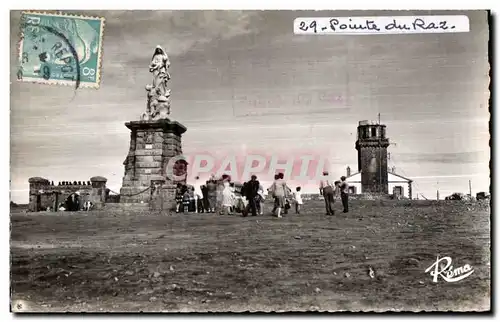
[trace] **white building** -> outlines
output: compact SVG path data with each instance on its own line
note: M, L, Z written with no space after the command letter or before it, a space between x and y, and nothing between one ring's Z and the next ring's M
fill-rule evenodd
M398 195L407 198L412 199L412 180L408 178L402 176L395 173L395 168L387 170L388 180L388 189L389 193L398 196ZM353 174L350 174L350 169L351 168L347 167L346 180L349 184L350 194L362 194L361 176L361 172L357 172Z

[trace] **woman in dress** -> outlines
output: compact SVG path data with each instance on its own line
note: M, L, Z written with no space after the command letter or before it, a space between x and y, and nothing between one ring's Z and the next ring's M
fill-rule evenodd
M286 199L288 196L288 191L289 189L284 179L284 173L280 173L275 176L275 180L272 185L270 191L274 198L274 207L272 213L275 214L277 209L277 217L281 219L281 211L285 209Z
M257 205L259 215L263 215L263 205L266 198L267 194L265 190L262 185L263 184L259 184L258 197L259 199L256 205Z
M224 174L220 179L216 181L217 191L216 196L217 194L216 203L216 212L220 213L223 209L223 192L225 188L225 185L226 181L229 185L230 181L230 176L226 174Z
M231 186L229 180L223 180L223 189L221 193L222 198L221 199L221 206L220 213L221 215L226 214L231 215L232 213L231 209L233 206L235 202L235 197L234 190Z

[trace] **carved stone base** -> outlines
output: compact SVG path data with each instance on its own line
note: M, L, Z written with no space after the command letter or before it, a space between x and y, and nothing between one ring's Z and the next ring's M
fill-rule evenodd
M164 102L166 103L158 103L158 104L155 109L151 116L152 116L152 120L156 120L167 119L170 114L170 106L169 102Z
M158 103L155 107L154 111L150 112L145 112L141 115L140 120L143 121L155 121L169 119L170 111L171 111L169 102L164 102L166 103Z
M185 127L177 122L166 119L156 120L150 120L135 121L124 124L131 130L130 147L127 157L124 162L125 170L122 187L120 191L120 203L149 203L153 197L151 188L152 180L163 181L165 187L175 184L172 179L167 177L166 168L171 158L182 154L181 135L186 131ZM172 198L169 194L163 202L165 203L174 202L175 194Z

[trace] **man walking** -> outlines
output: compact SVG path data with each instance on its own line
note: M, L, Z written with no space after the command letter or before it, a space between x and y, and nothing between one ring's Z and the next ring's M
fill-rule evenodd
M204 211L208 213L209 211L208 194L208 190L206 184L202 184L204 185L200 186L201 191L202 195L202 207Z
M252 214L252 216L256 216L258 211L260 210L260 206L257 204L261 202L260 201L258 193L260 184L255 175L251 175L251 180L246 183L245 188L245 195L248 201L248 207Z
M343 208L343 213L347 213L348 211L348 202L349 186L347 182L345 181L347 177L343 176L342 175L341 180L340 191Z
M334 204L334 186L333 182L329 179L329 175L328 171L324 171L323 173L323 177L324 177L320 182L320 188L319 186L320 194L324 197L326 210L326 215L334 215L333 202Z

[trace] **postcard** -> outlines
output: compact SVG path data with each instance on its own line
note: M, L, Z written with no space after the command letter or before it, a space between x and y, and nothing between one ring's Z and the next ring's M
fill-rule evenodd
M171 10L50 11L34 10L11 11L10 107L11 145L10 237L11 311L17 314L40 312L199 312L489 312L491 300L490 115L489 11L307 11Z

